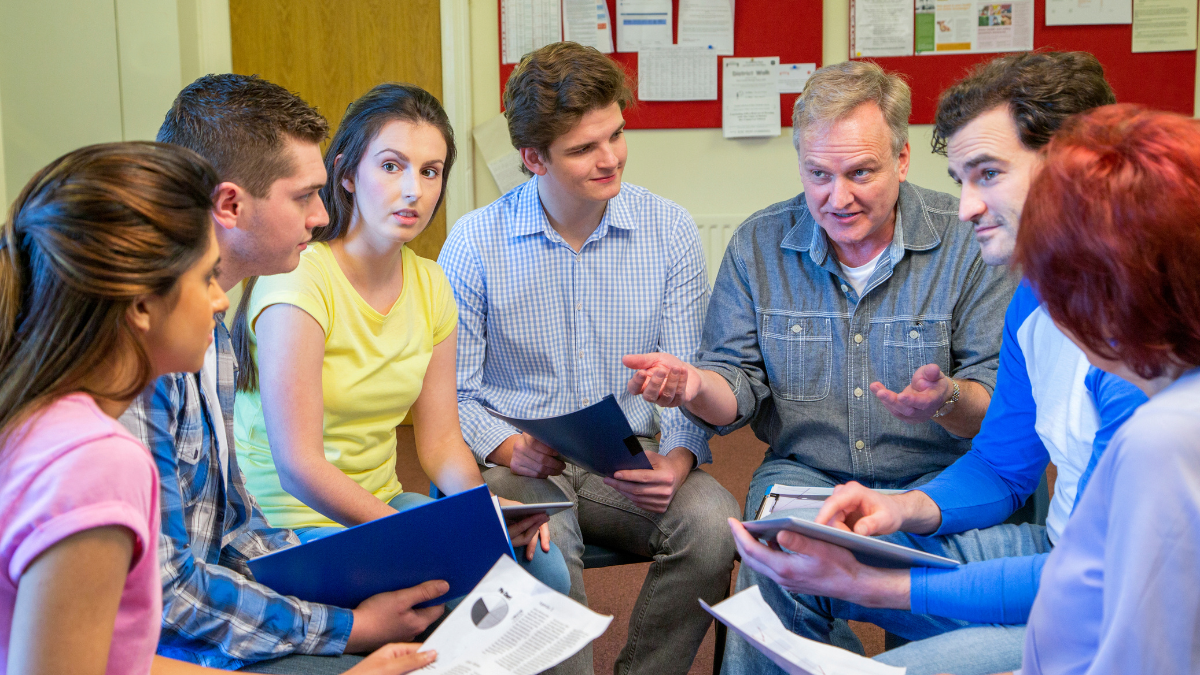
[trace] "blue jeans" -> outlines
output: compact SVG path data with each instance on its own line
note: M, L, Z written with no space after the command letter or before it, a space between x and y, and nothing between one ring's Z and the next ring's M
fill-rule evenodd
M742 564L735 589L739 591L757 584L766 602L776 612L786 628L803 637L828 643L835 618L872 623L913 642L875 657L882 662L907 668L908 675L949 672L958 675L984 675L1020 668L1025 626L979 625L943 617L914 614L905 610L873 609L831 598L792 594ZM959 560L963 563L1050 550L1043 527L1031 525L1002 525L940 537L922 537L899 532L881 539ZM841 482L816 470L768 454L767 459L754 474L746 507L746 520L754 516L767 489L774 483L802 486L832 486ZM721 675L743 675L784 672L748 643L730 631L727 641ZM928 482L937 474L927 474L903 482L871 484L872 488L912 488Z
M555 544L551 543L549 552L543 552L540 546L536 548L533 561L527 560L523 550L517 552L517 560L527 572L551 588L563 594L568 594L571 587L570 574L561 553ZM432 498L419 493L403 492L388 502L389 506L400 512L431 502ZM329 526L325 527L301 528L295 531L301 542L305 543L328 536L345 529L341 526Z
M293 675L339 675L362 661L364 657L353 655L329 656L319 656L295 654L262 662L246 666L238 670L243 672L264 673L273 673Z

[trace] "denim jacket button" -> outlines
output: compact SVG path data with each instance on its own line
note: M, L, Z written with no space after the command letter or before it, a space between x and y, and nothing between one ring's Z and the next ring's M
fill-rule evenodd
M860 440L855 443L856 450L857 449L861 450L865 447L865 443Z
M854 339L855 343L862 343L863 341L863 336L860 334L855 334Z

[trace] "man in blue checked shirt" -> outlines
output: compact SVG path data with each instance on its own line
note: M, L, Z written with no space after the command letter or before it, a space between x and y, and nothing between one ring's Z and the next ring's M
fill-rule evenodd
M413 606L442 595L449 588L443 580L373 596L353 610L306 602L281 595L254 581L245 561L300 543L290 530L270 527L247 489L232 448L236 358L222 317L218 315L213 342L201 372L164 375L133 403L120 420L153 454L161 477L159 557L163 587L163 626L157 653L210 667L284 673L343 673L363 660L351 654L414 638L442 613L442 606L414 610ZM319 144L328 134L327 120L293 93L259 78L228 74L203 76L180 92L158 134L158 140L190 148L212 162L222 180L214 197L213 217L221 255L218 283L227 292L247 276L282 273L295 269L312 229L329 221L317 192L327 181ZM399 673L409 657L409 668L424 664L413 655L393 660Z
M625 390L628 373L621 360L628 352L663 351L688 360L697 348L709 291L697 227L685 209L621 180L626 157L622 111L632 97L622 70L597 50L559 42L527 55L512 74L504 92L510 136L532 178L490 205L465 216L454 227L438 259L454 289L459 308L458 383L462 434L486 469L483 477L497 494L521 501L573 500L578 508L551 517L551 535L568 561L574 598L585 603L581 557L585 540L655 558L631 616L628 641L615 664L616 673L686 673L711 621L697 601L720 602L728 587L734 551L724 519L738 514L737 502L710 475L695 468L711 460L706 434L676 410L661 411ZM652 469L620 472L610 479L564 463L554 451L487 413L486 407L516 418L547 418L583 408L614 394L651 459ZM561 665L557 672L593 673L590 648Z
M833 618L870 621L912 642L875 657L886 664L906 667L909 675L949 672L959 675L982 675L1020 668L1026 625L1050 548L1059 540L1090 469L1116 430L1147 397L1126 381L1089 367L1087 358L1053 323L1027 283L1021 285L1007 308L996 388L972 450L923 486L898 496L882 495L854 481L837 487L815 519L964 562L956 569L879 569L860 564L844 549L789 533L778 543L795 555L761 545L739 525L733 524L744 566L788 628L811 639L826 639ZM958 217L973 224L984 262L999 267L1010 263L1023 205L1039 161L1038 151L1069 116L1114 101L1100 64L1088 53L1019 53L994 59L945 92L940 99L934 134L938 149L948 154L950 175L962 185ZM1034 492L1049 460L1059 470L1046 524L1000 524ZM725 656L725 673L778 673L774 665L743 641L730 639Z

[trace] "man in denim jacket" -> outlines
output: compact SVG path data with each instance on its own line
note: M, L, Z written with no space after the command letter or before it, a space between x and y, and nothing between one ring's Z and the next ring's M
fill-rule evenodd
M701 348L694 366L664 354L630 355L625 365L637 369L628 387L662 406L680 406L699 425L724 435L748 423L771 448L752 480L744 516L752 519L770 485L832 486L853 480L872 488L909 488L926 482L970 449L995 387L1004 311L1016 287L1016 278L983 262L971 226L958 220L958 199L904 183L908 166L907 122L911 106L909 89L901 79L868 62L847 62L820 69L810 79L794 110L793 123L804 193L752 215L732 236L711 297ZM795 602L774 583L742 565L738 589L757 583L776 611L785 616ZM726 653L726 664L736 672L737 659Z

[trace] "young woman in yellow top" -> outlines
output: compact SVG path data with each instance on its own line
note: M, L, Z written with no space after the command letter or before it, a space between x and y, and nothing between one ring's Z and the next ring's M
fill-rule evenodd
M350 105L326 154L328 181L321 192L331 223L314 231L313 243L293 273L260 278L247 288L235 319L234 338L241 366L235 412L235 447L249 487L272 525L293 528L305 541L427 502L426 495L404 492L395 474L397 443L395 429L411 410L419 460L428 477L445 493L452 494L484 484L473 455L462 439L458 416L455 365L457 311L449 283L437 263L417 256L406 244L423 231L442 202L446 180L455 157L453 133L440 103L426 91L410 85L381 84ZM514 545L526 546L523 563L543 581L565 593L570 583L560 553L549 542L545 516L534 516L509 526Z

